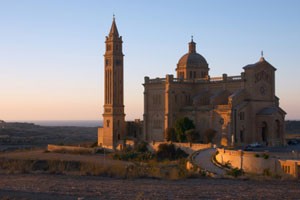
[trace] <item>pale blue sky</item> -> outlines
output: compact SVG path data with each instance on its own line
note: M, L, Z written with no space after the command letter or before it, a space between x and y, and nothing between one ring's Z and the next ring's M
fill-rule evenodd
M276 76L276 92L280 99L280 106L288 112L287 119L300 119L300 89L299 67L300 59L300 1L294 0L247 0L243 1L223 0L209 0L205 1L195 0L160 0L144 1L136 0L120 1L46 0L27 1L0 0L0 89L1 93L0 104L0 119L9 120L85 120L102 119L103 93L103 66L104 40L110 28L114 12L119 32L123 36L125 60L125 105L126 119L142 118L143 110L143 89L142 84L145 76L156 77L163 77L167 74L175 73L175 67L180 57L187 52L187 45L192 34L197 45L197 51L205 57L209 64L211 76L220 76L224 73L231 75L240 75L243 66L258 61L262 49L266 59L277 69Z

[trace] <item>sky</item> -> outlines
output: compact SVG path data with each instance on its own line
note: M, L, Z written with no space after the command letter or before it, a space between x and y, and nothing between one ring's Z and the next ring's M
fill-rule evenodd
M8 121L52 120L102 120L104 92L103 65L103 55L105 51L104 41L110 29L114 13L119 33L123 38L124 68L124 98L126 121L143 117L143 84L145 75L151 78L163 77L167 74L175 74L176 63L188 50L188 44L192 34L197 46L197 51L207 59L210 69L210 76L221 76L226 72L228 76L240 75L245 65L257 62L263 49L265 59L276 68L276 94L280 99L280 105L287 113L286 119L300 119L300 76L300 1L296 0L178 0L127 0L101 0L63 0L0 0L0 119Z

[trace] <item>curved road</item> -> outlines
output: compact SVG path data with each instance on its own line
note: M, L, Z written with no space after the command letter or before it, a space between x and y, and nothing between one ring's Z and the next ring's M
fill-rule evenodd
M222 169L218 167L212 163L211 159L216 150L214 148L210 148L210 149L203 150L199 152L197 156L195 156L195 163L201 168L213 173L217 175L222 176L226 174L225 170Z

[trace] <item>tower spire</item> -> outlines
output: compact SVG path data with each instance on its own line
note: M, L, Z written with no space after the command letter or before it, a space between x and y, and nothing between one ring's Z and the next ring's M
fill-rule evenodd
M189 53L196 53L196 44L193 40L193 34L191 37L191 42L189 44Z
M114 36L118 37L119 35L115 20L115 16L113 13L113 20L109 35L110 36Z
M261 57L259 61L261 62L265 61L264 56L263 49L261 52Z

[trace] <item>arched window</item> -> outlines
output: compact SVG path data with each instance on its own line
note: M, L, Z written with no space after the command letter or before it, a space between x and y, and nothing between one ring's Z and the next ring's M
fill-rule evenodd
M107 120L106 122L106 126L109 127L110 123L110 120Z

